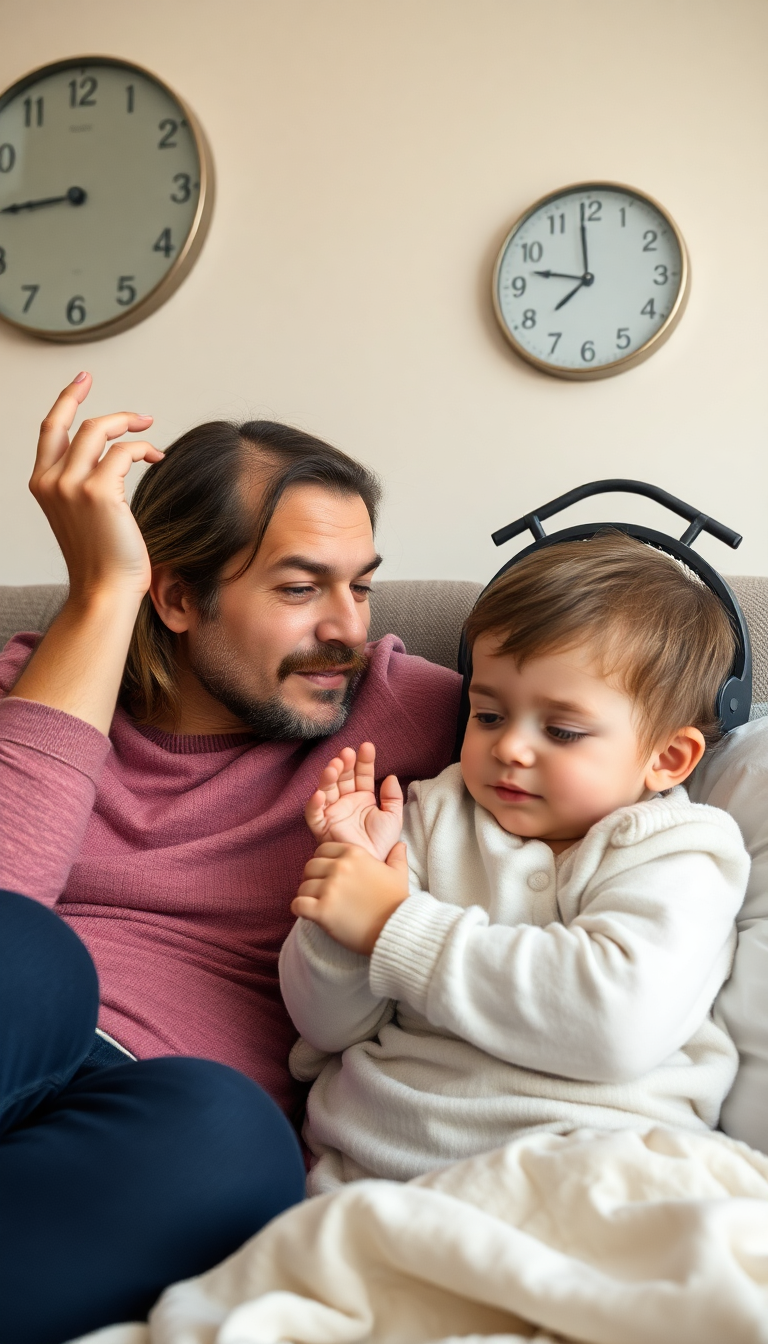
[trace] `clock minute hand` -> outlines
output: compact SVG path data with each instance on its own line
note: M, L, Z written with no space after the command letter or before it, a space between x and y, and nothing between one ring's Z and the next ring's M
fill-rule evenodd
M67 202L75 206L81 206L87 199L87 194L81 187L70 187L65 195L48 198L44 198L13 204L0 209L0 213L11 213L16 214L24 210L32 210L60 203Z
M582 280L583 276L568 273L564 273L548 270L537 270L532 273L536 275L545 278L565 278L573 280Z

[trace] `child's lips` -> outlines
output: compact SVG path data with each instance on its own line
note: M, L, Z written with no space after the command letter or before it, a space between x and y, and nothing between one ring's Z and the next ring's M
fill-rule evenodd
M500 800L508 803L525 802L531 800L539 799L540 795L534 794L512 783L498 783L492 787Z

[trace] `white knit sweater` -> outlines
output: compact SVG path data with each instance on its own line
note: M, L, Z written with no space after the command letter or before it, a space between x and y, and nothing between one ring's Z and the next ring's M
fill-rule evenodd
M317 926L300 918L283 947L279 966L285 1002L301 1037L290 1058L295 1077L316 1079L309 1096L305 1137L316 1159L308 1187L315 1194L348 1180L371 1176L402 1180L499 1145L530 1130L616 1129L661 1123L702 1130L714 1126L735 1074L737 1054L725 1030L710 1015L711 1004L730 970L735 943L734 921L747 885L749 860L734 820L719 809L692 804L683 789L613 812L557 860L545 842L511 836L468 794L456 764L433 780L412 785L405 818L411 894L386 923L370 958L346 951Z

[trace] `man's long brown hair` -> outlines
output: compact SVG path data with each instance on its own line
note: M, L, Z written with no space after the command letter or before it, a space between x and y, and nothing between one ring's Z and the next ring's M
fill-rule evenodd
M659 735L686 726L698 727L709 744L722 735L715 711L717 693L732 668L736 644L728 614L717 596L695 574L666 553L616 530L606 530L588 540L558 543L530 554L500 577L480 599L464 626L470 648L482 633L499 637L494 653L513 656L519 667L532 658L587 644L605 675L614 678L636 705L642 743L650 748Z
M303 431L271 421L252 421L241 424L215 420L186 432L168 448L162 461L148 468L136 488L130 506L144 538L152 565L168 565L184 586L197 609L206 620L215 618L223 570L237 553L247 552L232 581L246 571L255 558L278 503L288 489L301 484L317 484L335 494L361 496L374 526L380 499L380 484L371 472L340 451ZM177 681L176 645L178 637L165 626L147 593L142 602L127 655L120 700L138 722L150 725L170 718L178 722L181 707Z

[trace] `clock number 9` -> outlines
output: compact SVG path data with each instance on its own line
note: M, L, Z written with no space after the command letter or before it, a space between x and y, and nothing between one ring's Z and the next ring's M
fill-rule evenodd
M518 298L522 297L526 289L526 281L521 275L513 278L512 282L513 297Z
M67 320L71 325L78 326L82 324L86 318L86 313L83 296L74 296L69 302L66 309L66 316Z

